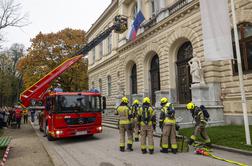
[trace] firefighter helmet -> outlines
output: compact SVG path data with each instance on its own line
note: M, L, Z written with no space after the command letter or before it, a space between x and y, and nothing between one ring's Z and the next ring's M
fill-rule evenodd
M129 102L127 97L123 97L121 100L122 103L126 103L127 104Z
M195 108L195 104L191 102L186 105L187 110L193 110Z
M168 101L168 99L166 97L162 97L164 98L161 98L160 103L163 104L167 103Z
M149 97L145 97L143 100L143 103L147 103L150 104L150 98Z
M139 104L139 101L137 99L133 101L133 106L135 104Z

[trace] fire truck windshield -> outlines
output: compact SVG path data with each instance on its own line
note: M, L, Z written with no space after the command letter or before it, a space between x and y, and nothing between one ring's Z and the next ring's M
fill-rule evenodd
M61 112L66 113L77 112L94 112L101 111L101 98L97 96L93 96L75 95L77 96L71 95L67 95L63 96L57 96L57 107L56 112L61 113Z

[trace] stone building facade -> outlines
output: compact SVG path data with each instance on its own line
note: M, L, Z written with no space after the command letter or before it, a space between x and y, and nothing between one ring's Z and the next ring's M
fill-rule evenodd
M191 100L198 104L205 104L210 112L211 118L210 123L217 124L229 123L242 124L243 122L241 100L236 61L232 60L209 62L204 60L203 44L199 0L112 0L111 4L96 21L89 30L87 34L89 41L107 28L113 24L113 18L120 13L129 17L128 25L129 29L132 21L138 10L143 12L145 19L139 30L135 41L130 41L126 38L128 31L122 34L113 33L99 45L89 52L88 56L89 64L88 68L89 80L89 87L100 89L101 93L107 98L107 107L113 109L120 96L127 96L131 101L135 99L141 99L146 96L150 97L153 104L158 108L160 98L166 96L174 104L177 111L177 116L183 117L183 125L191 125L191 119L190 115L185 109L185 104ZM248 107L249 121L252 121L252 0L236 0L236 10L240 37L240 41L244 70L244 81ZM193 84L188 62L193 56L199 60L202 70L201 70L205 83Z

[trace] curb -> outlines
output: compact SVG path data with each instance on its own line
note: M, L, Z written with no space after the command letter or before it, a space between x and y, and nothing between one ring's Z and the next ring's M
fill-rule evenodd
M39 140L46 152L47 152L48 156L52 162L53 165L56 166L67 166L66 163L62 162L63 161L59 158L62 158L55 153L53 153L53 151L41 137L39 133L39 130L35 128L33 124L30 123L30 124L34 130Z
M249 156L252 156L252 152L244 150L242 150L234 148L224 146L213 144L212 143L212 147L218 149L226 151L231 152L237 153Z
M244 150L242 150L234 148L224 146L213 144L212 143L212 147L217 149L224 150L224 151L237 153L249 156L252 156L252 152ZM117 127L113 125L103 124L102 125L102 126L110 128L117 129ZM154 137L156 137L160 138L161 136L161 134L154 133L154 135L153 133Z

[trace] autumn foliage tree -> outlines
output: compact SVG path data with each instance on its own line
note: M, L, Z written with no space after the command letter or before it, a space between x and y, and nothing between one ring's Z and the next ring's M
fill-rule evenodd
M67 59L73 56L75 52L82 48L86 41L85 36L85 32L81 30L75 30L67 28L63 30L56 33L52 33L46 34L39 33L36 37L31 40L32 44L28 51L27 55L19 61L18 66L19 71L22 73L25 88L27 88L33 84ZM83 58L67 70L56 79L55 82L60 83L64 91L82 91L88 89L87 70L87 61L83 56Z

